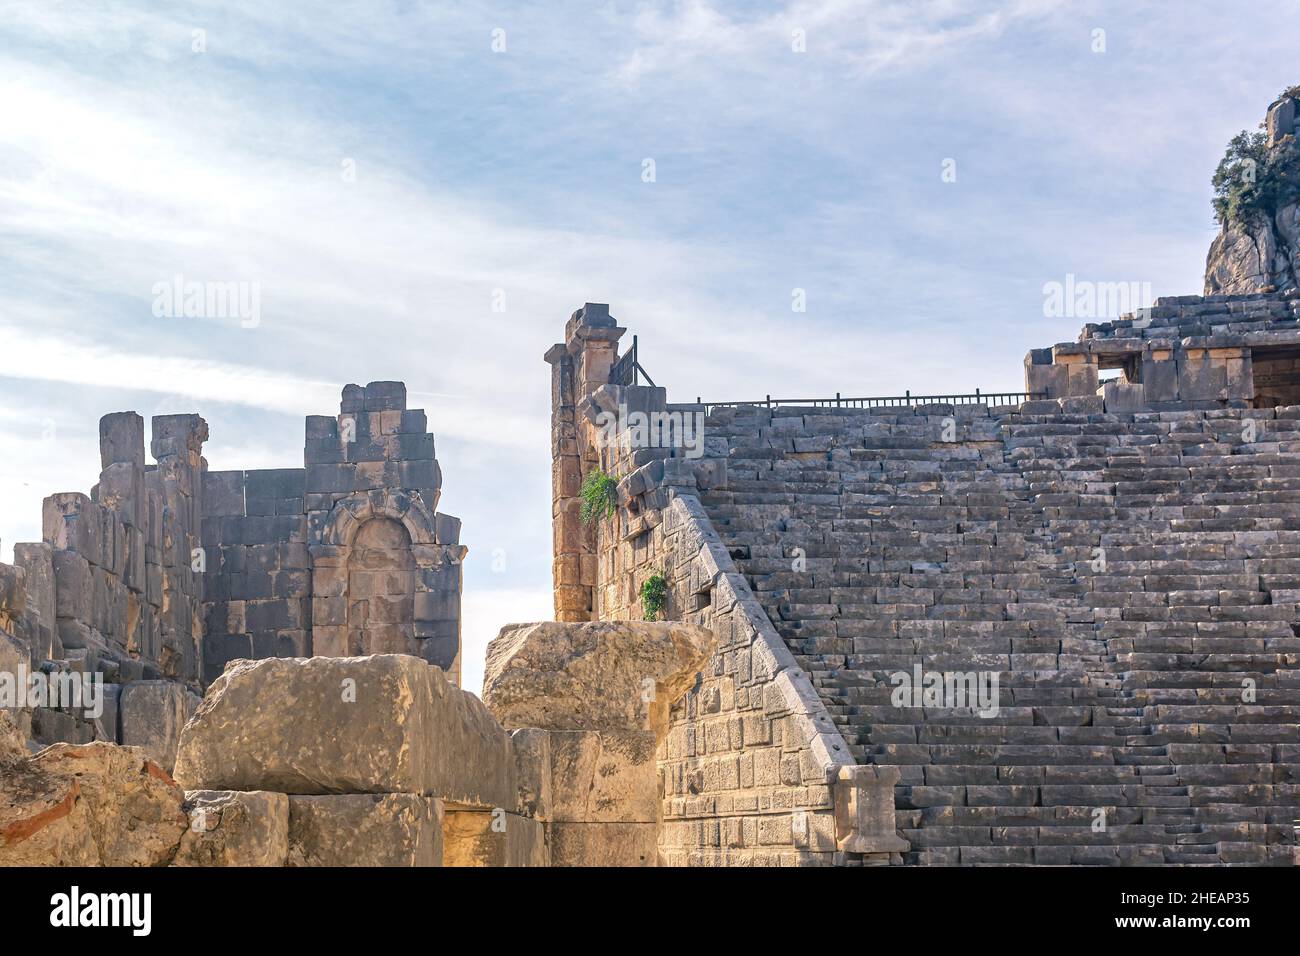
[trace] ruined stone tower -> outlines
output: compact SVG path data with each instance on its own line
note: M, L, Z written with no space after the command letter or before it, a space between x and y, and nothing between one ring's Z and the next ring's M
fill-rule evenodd
M90 495L62 492L44 500L42 543L15 545L15 566L0 565L0 672L42 669L104 675L106 713L93 721L67 708L36 707L20 713L23 729L39 742L105 739L151 746L168 765L178 732L202 691L234 659L408 653L435 664L459 685L461 564L467 550L459 543L460 520L437 510L443 481L424 410L406 408L406 387L399 381L345 386L338 415L307 417L304 467L210 472L201 452L209 427L199 415L154 416L151 449L156 464L145 463L144 420L133 411L106 415L100 422L102 476Z

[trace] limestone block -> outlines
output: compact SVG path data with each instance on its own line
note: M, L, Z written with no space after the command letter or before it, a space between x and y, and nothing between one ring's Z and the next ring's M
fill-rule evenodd
M608 729L643 730L666 725L667 706L684 692L707 657L714 641L712 632L700 626L675 622L640 622L616 621L571 623L551 622L506 626L488 646L483 698L493 713L506 727L538 727L555 730Z
M467 811L447 809L445 813L443 865L450 867L542 867L550 865L544 824L540 821L505 812L474 810Z
M57 743L32 756L0 753L0 866L51 865L152 866L169 863L186 826L182 792L168 776L139 749L98 742L81 745Z
M203 790L186 792L184 806L190 822L182 837L173 865L180 866L284 866L288 859L289 798L286 794L263 791L236 792Z
M183 731L175 775L187 789L270 790L295 794L325 793L424 792L429 776L431 670L423 662L397 654L374 657L246 660L233 662L208 690L204 701Z
M53 550L52 555L52 566L56 582L56 613L58 617L84 621L91 620L93 597L92 577L89 564L84 556L76 552L64 550Z
M288 866L351 866L430 867L443 865L443 805L439 799L406 793L329 795L289 795Z
M840 767L834 785L834 818L837 844L840 850L854 853L897 852L909 849L909 844L897 836L895 825L895 809L894 788L901 776L898 767L856 765Z
M0 630L0 676L0 680L12 682L13 692L17 697L25 694L25 688L18 684L18 677L20 669L25 673L30 673L32 666L31 651L25 644L12 635Z
M550 738L552 775L551 788L551 820L559 822L607 822L654 823L658 808L658 791L654 733L649 731L551 731Z
M119 732L121 741L124 745L141 747L150 758L170 772L175 765L177 748L186 718L186 704L184 687L178 682L165 680L133 681L123 686L119 703Z
M356 658L272 659L234 662L209 688L205 699L183 731L176 774L188 789L271 790L293 794L404 792L430 794L472 806L515 808L518 801L510 739L481 701L451 685L441 671L405 654Z
M552 771L549 731L532 728L510 731L511 747L515 763L516 780L519 796L518 813L545 821L550 819L552 803Z
M657 825L653 823L557 823L548 824L551 866L620 867L643 867L657 865Z

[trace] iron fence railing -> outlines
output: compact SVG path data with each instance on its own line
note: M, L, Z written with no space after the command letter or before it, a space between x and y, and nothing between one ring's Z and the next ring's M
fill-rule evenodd
M936 404L963 405L1017 405L1027 401L1046 398L1046 392L984 392L978 388L972 393L937 395L913 395L909 390L900 396L844 397L839 392L832 398L804 399L774 399L769 395L760 400L733 402L704 402L697 396L696 405L702 406L706 413L717 408L752 406L772 407L785 406L865 409L883 407L903 407Z
M638 384L637 374L645 378L650 387L655 387L655 383L639 363L638 356L638 341L637 336L633 335L631 349L615 362L611 370L610 379L612 384L624 386L633 386Z

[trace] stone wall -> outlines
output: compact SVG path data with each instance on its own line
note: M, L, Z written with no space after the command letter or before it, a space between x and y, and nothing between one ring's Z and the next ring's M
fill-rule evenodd
M206 480L204 542L210 558L206 576L211 600L206 604L205 679L214 680L230 660L274 656L345 656L378 653L410 653L443 668L456 684L460 678L460 603L464 547L459 543L460 519L436 510L441 494L441 472L423 409L406 409L406 388L401 382L375 382L364 387L349 385L343 391L339 415L307 417L304 468L209 473Z
M1051 399L1100 398L1099 409L1117 413L1142 409L1172 410L1229 407L1273 407L1279 399L1300 398L1300 380L1289 375L1300 340L1300 292L1263 294L1163 297L1143 314L1084 326L1078 341L1030 351L1025 360L1025 389ZM1113 380L1101 383L1102 371L1116 370ZM1263 374L1256 377L1254 363L1263 364Z
M200 687L201 604L203 597L199 529L206 423L196 415L156 416L153 420L151 448L156 464L145 463L143 419L131 411L104 416L100 423L101 475L90 495L74 492L51 495L43 502L43 542L15 545L15 566L0 566L0 672L26 692L30 674L94 676L104 682L102 714L91 717L85 707L29 706L14 709L18 724L37 742L108 740L156 748L168 767L178 730Z
M708 661L689 691L672 702L667 729L656 756L662 796L659 857L667 865L794 865L888 861L906 845L893 832L891 791L896 770L857 767L830 716L734 566L698 500L699 490L726 478L716 461L677 458L678 449L643 446L630 430L598 428L601 414L668 412L663 389L608 383L620 333L604 306L588 304L568 322L565 342L546 353L552 367L556 613L558 620L632 620L642 618L640 588L651 576L662 575L668 584L667 618L704 625L716 636ZM579 517L581 479L595 467L619 479L616 514L584 524Z
M461 566L467 550L459 543L460 519L436 511L442 478L423 410L406 408L406 387L398 381L345 387L339 415L307 418L304 468L209 472L201 451L208 427L198 415L155 416L152 423L152 465L145 461L143 418L131 411L107 415L100 421L101 476L91 493L52 494L43 504L43 542L15 545L15 565L0 565L0 683L28 685L29 674L84 675L104 682L102 713L92 716L81 706L22 706L13 708L14 720L35 743L103 740L141 746L161 765L170 769L180 729L205 685L219 677L229 660L401 652L423 657L459 683Z

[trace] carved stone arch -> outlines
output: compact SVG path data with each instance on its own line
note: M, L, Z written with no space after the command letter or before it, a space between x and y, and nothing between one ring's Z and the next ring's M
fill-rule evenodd
M320 544L335 547L350 547L361 524L372 517L387 517L403 525L410 536L412 545L433 545L435 541L435 516L417 492L385 490L358 492L337 501L330 513L322 532Z
M406 651L441 667L453 682L459 682L461 560L466 549L457 543L439 543L435 512L417 491L383 489L351 493L335 502L321 528L318 539L312 545L313 653L323 656L348 656L358 653L356 635L358 600L370 600L352 592L370 569L357 566L354 555L362 527L378 518L399 524L409 538L410 566L413 572L413 595L409 622L404 610L395 620L410 631ZM377 627L373 630L388 632L379 644L385 652L397 649L392 627ZM390 625L395 622L387 618L379 624ZM397 572L402 569L395 565L386 571ZM371 617L369 607L365 612L367 620Z

